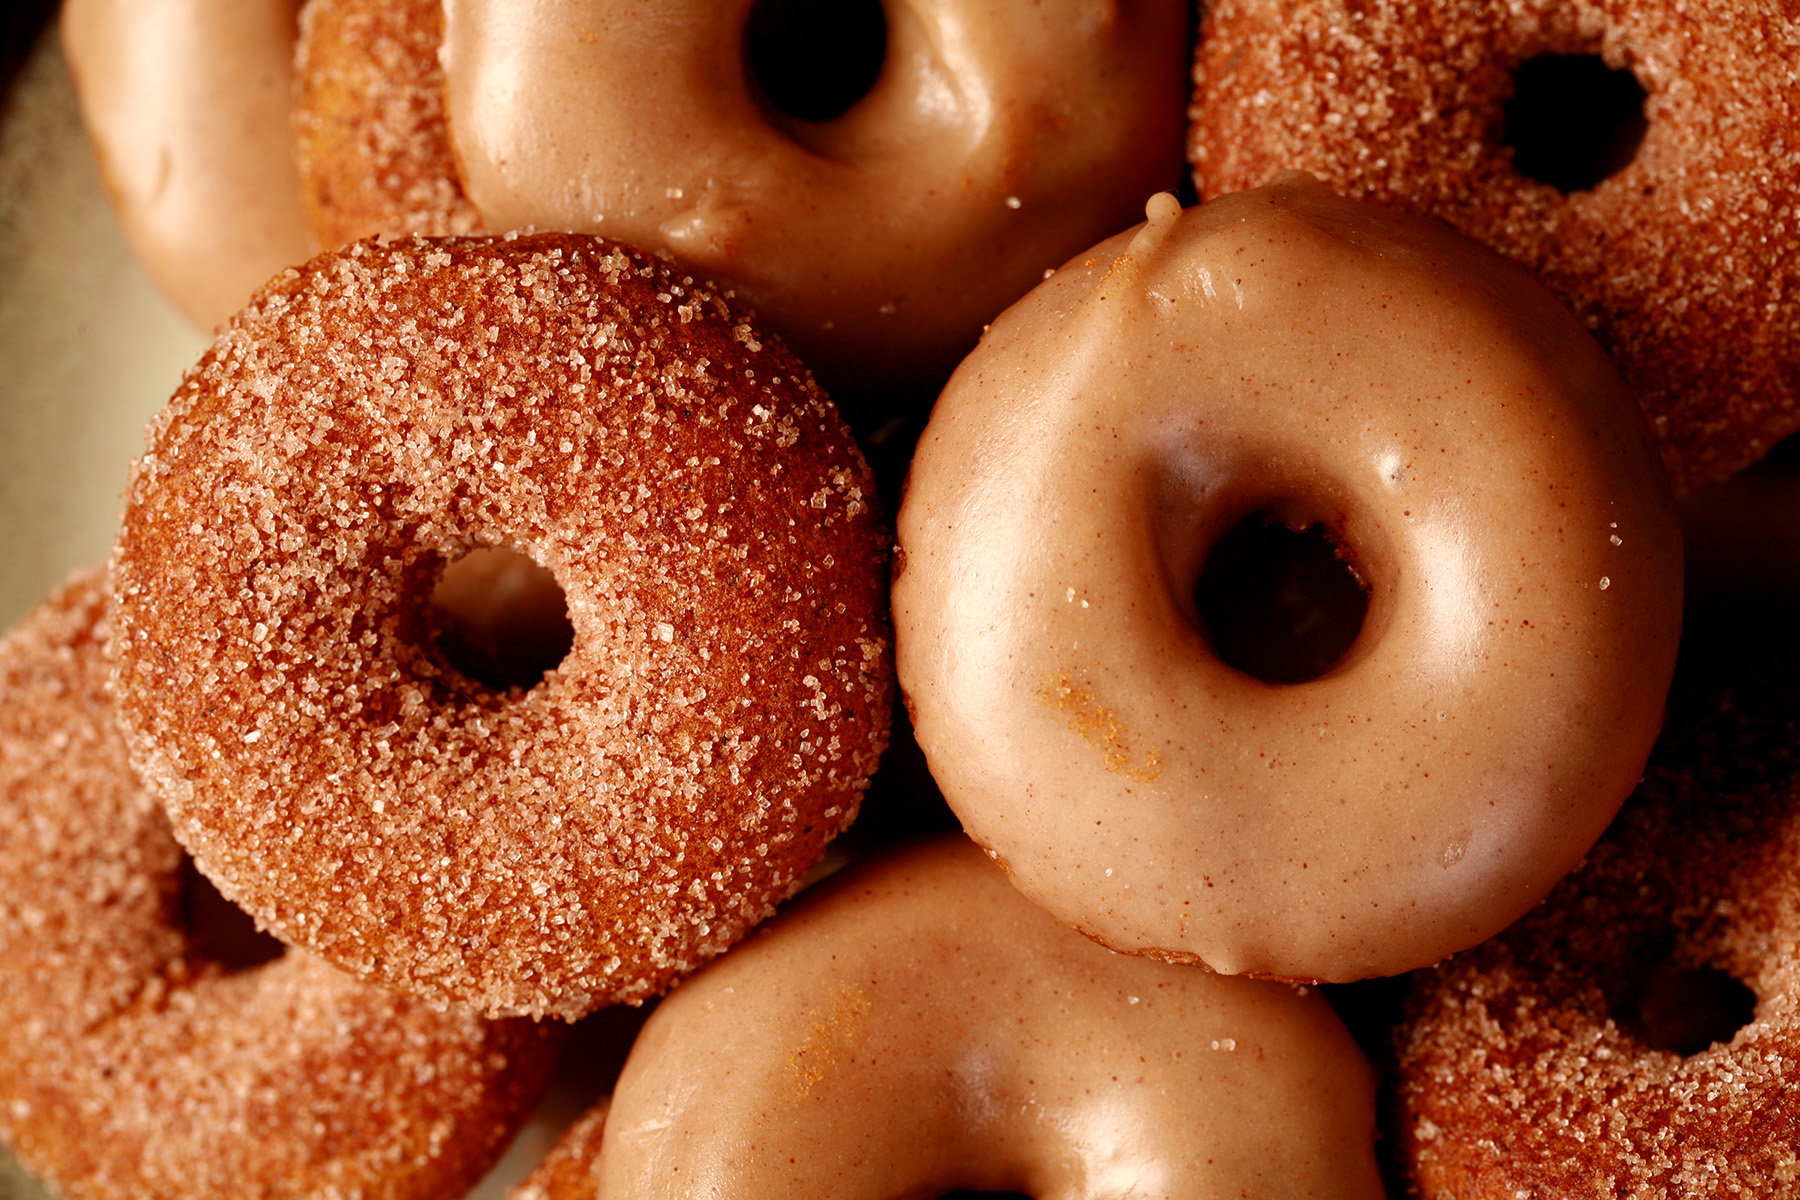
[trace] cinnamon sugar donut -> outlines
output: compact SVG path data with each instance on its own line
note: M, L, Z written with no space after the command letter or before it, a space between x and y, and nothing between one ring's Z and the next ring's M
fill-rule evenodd
M883 533L864 465L836 412L793 358L709 288L601 239L547 235L514 239L360 243L282 277L224 331L158 420L132 479L116 557L120 709L133 754L207 877L280 936L356 973L429 998L468 1002L491 1012L565 1016L657 993L767 915L852 817L885 741L891 690ZM574 645L536 687L495 690L471 678L436 650L429 594L446 563L486 546L510 546L549 570L565 594Z
M1066 255L1130 222L1146 194L1179 181L1191 5L1179 0L1006 0L891 0L859 6L880 32L819 49L808 73L872 51L867 85L840 98L846 109L796 112L758 68L759 24L783 5L752 0L686 0L649 7L594 2L552 9L520 3L443 4L443 66L427 50L439 5L413 3L392 11L375 0L312 0L325 6L303 59L302 130L319 123L310 71L338 64L341 78L361 77L372 55L383 64L365 80L397 104L343 102L377 120L308 139L307 164L340 172L327 182L310 181L315 229L328 246L347 234L417 231L471 205L486 230L559 229L595 232L675 256L742 295L857 414L918 389L934 393L988 320ZM338 195L373 197L388 187L380 176L399 160L404 195L436 194L445 207L424 214L409 201L347 217L330 211ZM351 20L409 32L377 45L410 47L387 55L323 31ZM854 17L857 5L798 5L815 19ZM795 14L770 36L803 37L809 17ZM371 141L414 151L390 156L363 153Z
M299 0L65 0L60 32L82 114L107 190L133 251L155 283L186 317L208 330L226 319L277 271L308 256L312 245L300 199L300 177L290 129L294 99L293 53Z
M1522 272L1441 225L1340 198L1299 174L1183 212L1167 195L1151 202L1151 220L1076 259L999 319L941 397L917 452L901 515L894 599L901 682L934 776L969 833L1007 867L1027 895L1115 949L1207 964L1220 972L1341 981L1417 968L1491 935L1530 908L1584 854L1635 782L1658 726L1680 625L1681 552L1674 508L1643 421L1610 363L1575 321ZM1257 513L1293 529L1322 526L1367 592L1367 614L1345 653L1313 676L1282 683L1227 665L1194 594L1226 532Z
M512 1200L726 1196L845 1200L940 1195L954 1188L1062 1197L1259 1195L1381 1197L1375 1161L1373 1073L1321 995L1110 954L1025 902L964 838L952 838L891 855L833 880L665 1000L642 1030L606 1113L581 1122Z
M158 805L133 777L112 719L102 572L81 573L0 643L0 943L7 974L0 992L0 1135L32 1170L70 1200L322 1195L436 1198L463 1193L505 1147L546 1077L553 1043L546 1029L447 1012L357 982L298 951L249 969L230 971L195 937L192 889L183 887L184 858Z
M1543 907L1493 941L1459 956L1417 982L1398 1041L1397 1137L1403 1162L1422 1196L1452 1198L1581 1195L1712 1198L1793 1196L1800 1163L1800 1068L1800 718L1795 656L1790 650L1725 684L1678 684L1666 727L1641 786L1581 870L1559 886ZM1693 1000L1711 995L1726 1016L1733 989L1742 992L1742 1010L1716 1027L1687 1024Z
M1586 322L1638 394L1679 487L1722 477L1755 460L1800 421L1800 92L1800 22L1785 0L1702 0L1678 6L1639 0L1391 0L1368 6L1339 0L1219 0L1208 5L1197 60L1189 153L1203 197L1254 186L1280 168L1306 169L1346 194L1441 217L1530 269ZM1625 165L1591 187L1564 192L1519 170L1505 113L1519 67L1547 56L1595 56L1633 76L1645 95L1643 139ZM1579 99L1563 101L1562 123L1580 119Z
M319 245L334 248L371 235L401 232L436 236L476 232L480 219L460 187L444 111L444 79L438 56L443 24L443 0L308 0L302 11L297 53L294 116L302 197L310 227Z

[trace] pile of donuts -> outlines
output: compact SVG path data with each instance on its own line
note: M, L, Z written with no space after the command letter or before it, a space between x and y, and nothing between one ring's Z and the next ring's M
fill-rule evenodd
M145 434L111 560L75 576L0 643L0 1141L62 1197L449 1197L473 1188L524 1124L593 1013L653 1002L623 1065L513 1197L1199 1196L1774 1196L1800 1190L1800 686L1796 646L1735 636L1730 587L1684 635L1684 526L1702 530L1800 422L1800 17L1786 0L1486 1L1188 0L765 0L559 7L475 0L275 0L172 6L66 0L62 39L120 222L151 277L215 338ZM1572 167L1527 134L1541 87L1581 77L1637 98Z

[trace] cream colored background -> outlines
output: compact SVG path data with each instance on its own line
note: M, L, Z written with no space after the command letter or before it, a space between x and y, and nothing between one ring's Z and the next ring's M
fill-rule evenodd
M0 128L0 625L10 627L68 572L107 554L130 459L140 447L143 424L169 394L203 342L160 298L133 263L108 209L53 38L41 46L23 74Z

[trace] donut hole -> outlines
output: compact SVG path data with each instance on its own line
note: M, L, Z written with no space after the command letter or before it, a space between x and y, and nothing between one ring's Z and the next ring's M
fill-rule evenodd
M749 15L745 33L744 49L747 74L762 101L776 116L806 123L828 122L842 116L870 93L881 73L887 54L887 20L880 0L757 0Z
M1649 1047L1690 1057L1718 1043L1727 1043L1755 1017L1756 996L1748 986L1725 971L1707 967L1682 967L1666 962L1652 970L1645 979L1627 1022L1635 1034Z
M1800 435L1790 435L1775 444L1762 461L1750 469L1785 478L1800 476Z
M191 858L184 857L179 878L179 919L197 955L230 971L248 970L275 960L285 952L285 946L274 937L258 929L253 917L225 898L195 866Z
M1283 684L1306 682L1323 676L1345 656L1360 635L1368 610L1369 592L1337 535L1324 524L1294 524L1272 510L1261 510L1241 520L1221 537L1206 558L1193 595L1203 631L1219 658L1229 666L1265 682Z
M1631 163L1648 128L1644 110L1646 93L1631 71L1611 68L1597 55L1544 54L1525 61L1513 74L1514 93L1504 106L1504 143L1513 151L1513 166L1524 175L1568 193L1589 190Z
M450 666L483 686L498 691L533 688L565 660L574 638L565 595L551 572L517 549L496 546L475 549L445 567L429 598L438 651Z

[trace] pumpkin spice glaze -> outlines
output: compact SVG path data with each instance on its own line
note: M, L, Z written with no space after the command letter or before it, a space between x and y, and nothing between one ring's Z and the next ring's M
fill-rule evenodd
M1535 904L1595 840L1637 779L1658 726L1680 629L1681 551L1672 498L1643 419L1609 362L1578 324L1522 272L1439 224L1340 199L1303 174L1183 212L1171 196L1152 200L1149 221L1075 260L1001 317L945 390L918 449L900 519L895 604L900 679L933 773L967 829L1038 903L1114 948L1263 976L1339 981L1407 971L1483 940ZM1368 592L1366 618L1346 653L1314 679L1275 684L1225 664L1208 635L1193 592L1225 531L1259 512L1294 529L1323 526Z

